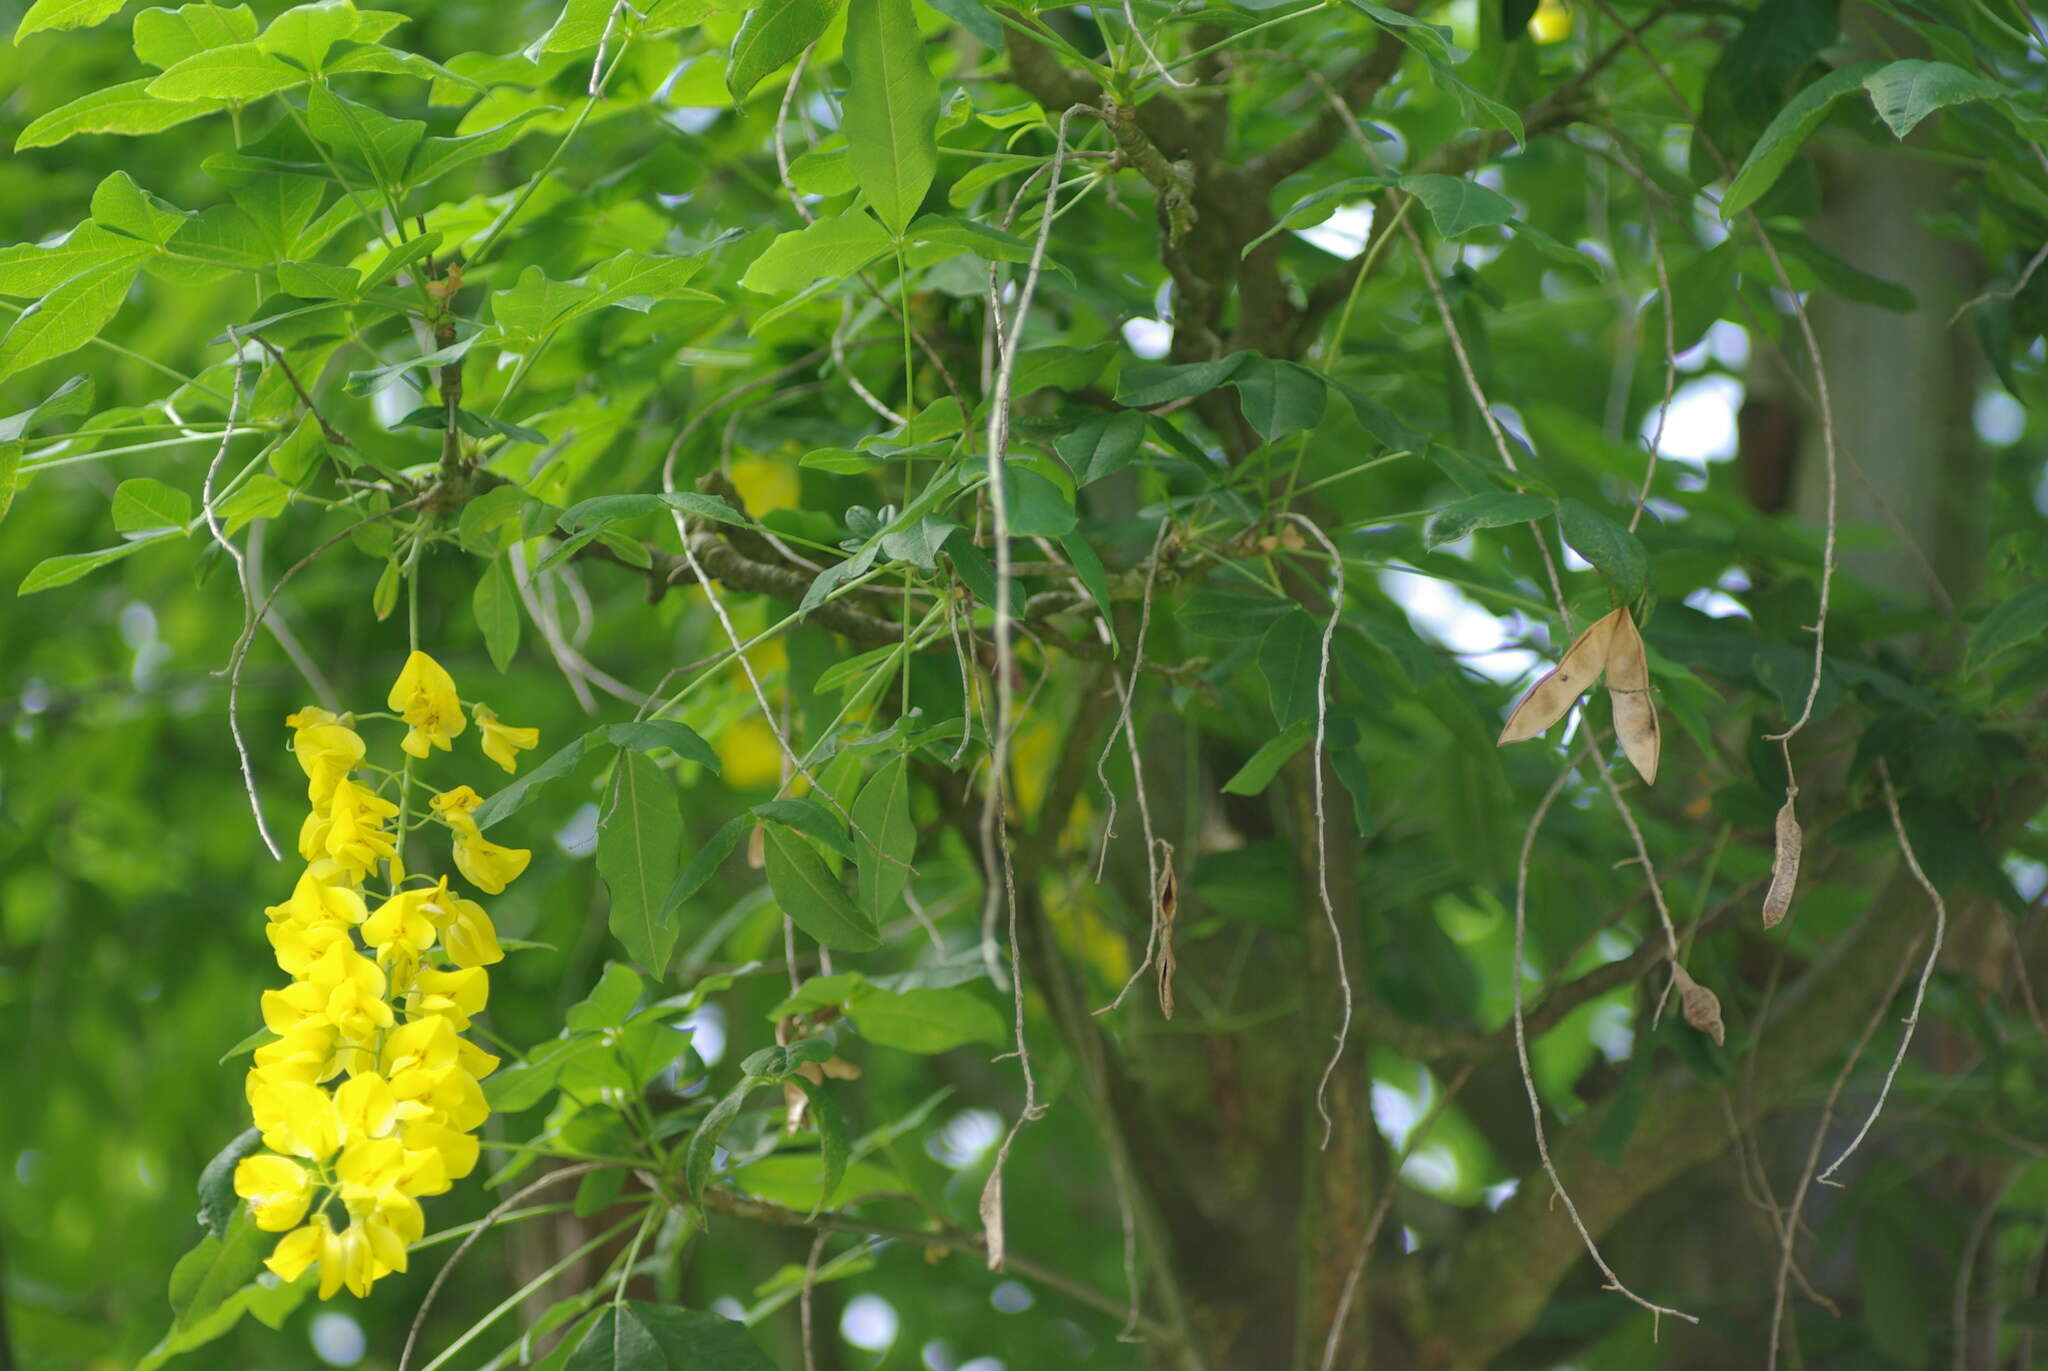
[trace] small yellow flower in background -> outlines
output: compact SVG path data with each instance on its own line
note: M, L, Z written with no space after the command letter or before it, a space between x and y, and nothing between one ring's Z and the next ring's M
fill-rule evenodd
M800 479L795 466L791 462L750 455L732 462L729 474L746 512L757 518L771 511L798 508L800 501Z
M731 725L720 734L714 745L721 764L721 774L727 785L737 790L747 790L774 783L780 779L782 752L772 729L762 720L749 716Z
M249 1202L251 1214L260 1230L282 1233L296 1226L309 1207L313 1191L312 1177L302 1165L286 1157L270 1154L259 1154L244 1158L238 1163L234 1176L234 1187L237 1194Z
M1573 18L1567 5L1560 0L1542 0L1529 22L1528 31L1540 45L1561 41L1570 35L1573 25Z
M418 759L428 757L431 746L449 750L452 738L460 734L466 726L453 679L431 656L416 650L410 654L386 701L411 728L401 743L402 750Z
M481 743L484 754L508 773L516 772L516 752L536 748L539 740L539 729L529 727L512 727L501 723L494 711L479 703L472 710L481 734Z
M430 797L429 804L437 818L458 832L478 832L472 816L482 802L482 797L470 786L462 785Z

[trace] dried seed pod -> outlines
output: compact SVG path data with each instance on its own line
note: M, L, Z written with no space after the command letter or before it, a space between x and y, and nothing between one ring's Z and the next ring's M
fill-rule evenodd
M1660 724L1652 696L1644 644L1627 608L1615 611L1616 619L1609 641L1606 670L1615 728L1624 752L1648 786L1655 783L1661 748Z
M1700 984L1679 964L1671 962L1673 982L1679 991L1683 1015L1687 1023L1699 1031L1710 1035L1717 1045L1724 1044L1725 1029L1717 996L1710 990Z
M1496 743L1501 746L1538 737L1563 717L1606 668L1610 641L1618 620L1627 613L1619 608L1591 625L1571 644L1556 668L1537 682L1514 708Z
M1762 908L1762 926L1767 930L1778 924L1788 913L1797 882L1803 846L1803 832L1797 820L1793 798L1789 794L1775 819L1775 847L1771 879Z
M1177 913L1177 881L1172 865L1172 849L1170 844L1162 844L1166 849L1166 863L1160 877L1156 898L1155 914L1160 926L1160 947L1158 955L1158 994L1162 1017L1169 1020L1174 1017L1173 981L1178 961L1173 946L1174 921Z

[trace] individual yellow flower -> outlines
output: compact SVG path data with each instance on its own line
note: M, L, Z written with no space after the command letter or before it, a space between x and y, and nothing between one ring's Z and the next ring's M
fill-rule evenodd
M305 976L327 951L337 945L351 945L346 927L329 923L306 925L287 920L270 923L265 930L266 936L272 945L280 968L296 978Z
M314 1189L312 1175L299 1163L286 1157L266 1153L245 1157L238 1163L234 1176L234 1188L237 1194L248 1201L251 1214L259 1229L270 1232L283 1232L296 1226L308 1210Z
M357 1224L337 1234L324 1235L321 1243L319 1297L325 1300L344 1287L359 1298L366 1296L373 1282L386 1271L378 1263L368 1237Z
M365 1140L385 1138L404 1122L425 1116L428 1112L423 1106L399 1102L384 1077L374 1071L366 1070L341 1085L333 1094L343 1145L350 1146Z
M339 1068L336 1059L337 1034L324 1017L317 1022L308 1021L255 1050L252 1076L276 1082L292 1081L313 1084L330 1076Z
M1561 41L1570 35L1573 25L1573 19L1569 8L1559 0L1541 0L1528 25L1528 31L1539 44L1548 44Z
M462 785L430 797L429 804L437 819L459 833L480 833L473 817L474 812L483 802L482 797L470 786Z
M737 790L747 790L774 783L781 777L782 752L772 729L761 719L750 717L733 724L721 732L715 744L721 767L721 774L727 785Z
M353 730L335 723L323 723L298 729L292 749L308 778L308 800L315 809L325 809L337 783L362 761L366 753L365 741Z
M457 1030L467 1027L470 1017L484 1010L488 999L488 975L481 967L446 971L423 969L418 975L415 992L408 1002L408 1013L413 1016L438 1015L450 1019Z
M461 733L466 725L452 677L431 656L414 649L388 695L388 707L398 712L411 729L401 743L403 750L417 758L426 758L432 746L449 751L451 739Z
M458 870L464 878L487 894L498 895L527 868L531 858L531 850L507 848L484 839L470 820L467 831L457 828L453 844L453 857Z
M501 961L504 955L497 940L494 925L481 905L465 898L452 895L439 903L442 912L437 919L442 944L455 966L465 968L486 966Z
M348 875L337 862L323 857L313 862L298 878L291 896L284 903L266 907L266 914L274 921L291 921L304 926L327 924L350 927L360 924L367 914L363 898L348 883Z
M480 1157L480 1143L471 1134L452 1128L429 1115L406 1126L403 1131L404 1144L409 1149L435 1152L441 1159L443 1175L451 1182L465 1177L472 1172ZM431 1192L423 1190L417 1193L426 1194Z
M311 1266L319 1262L334 1236L327 1218L323 1214L314 1216L312 1221L290 1233L280 1241L264 1263L286 1283L294 1282Z
M485 705L477 704L472 710L481 734L481 744L484 755L508 773L516 772L516 752L536 748L539 740L539 729L530 727L513 727L501 723L495 713Z
M323 1013L344 1042L361 1045L373 1041L376 1030L393 1026L394 1014L385 997L388 983L384 971L375 963L344 943L329 949L309 970L305 979L326 991L328 999Z
M328 992L320 986L301 981L281 990L265 990L259 1003L266 1028L282 1037L291 1034L307 1023L324 1023Z
M430 913L438 909L438 899L445 898L446 886L445 879L438 887L418 888L402 891L383 903L361 926L365 943L371 947L381 949L393 944L403 944L415 953L422 953L432 947L436 939L436 922Z
M310 813L301 830L299 845L300 855L310 862L322 857L331 858L351 881L361 881L378 862L393 857L395 850L392 839L383 826L385 820L396 816L399 807L345 777L338 781L327 809Z
M339 1146L340 1125L332 1097L316 1086L297 1082L276 1082L252 1072L249 1082L248 1098L255 1124L262 1134L264 1145L272 1151L319 1162L331 1157Z

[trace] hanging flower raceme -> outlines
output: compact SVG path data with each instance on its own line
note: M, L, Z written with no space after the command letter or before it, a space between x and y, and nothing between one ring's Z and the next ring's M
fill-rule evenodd
M360 1297L383 1275L406 1270L408 1248L425 1233L420 1198L445 1192L479 1161L475 1131L490 1113L481 1085L499 1061L461 1035L488 1003L488 967L504 957L488 912L441 877L409 873L400 851L417 790L453 833L452 861L464 881L494 895L524 871L531 853L485 840L473 814L483 799L466 784L440 792L414 779L409 759L397 771L365 766L370 751L351 717L308 706L289 717L294 752L307 777L309 810L298 841L306 866L285 901L269 907L266 933L289 984L263 992L260 1009L272 1039L256 1049L244 1090L265 1150L240 1161L233 1181L259 1229L283 1234L266 1264L288 1282L315 1268L323 1300L344 1287ZM413 651L389 695L389 706L408 730L397 746L411 759L423 760L463 731L466 721L452 676L426 653ZM517 752L538 745L538 730L506 726L484 704L471 706L486 758L514 772Z

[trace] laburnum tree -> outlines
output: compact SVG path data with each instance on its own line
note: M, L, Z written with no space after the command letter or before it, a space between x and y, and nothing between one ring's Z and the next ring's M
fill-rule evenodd
M2048 394L2048 26L2024 1L1156 0L1045 8L977 0L455 0L411 7L32 0L0 61L0 578L0 1018L11 1042L0 1367L785 1368L2029 1368L2048 1352L2048 935L2048 547L2040 401Z

